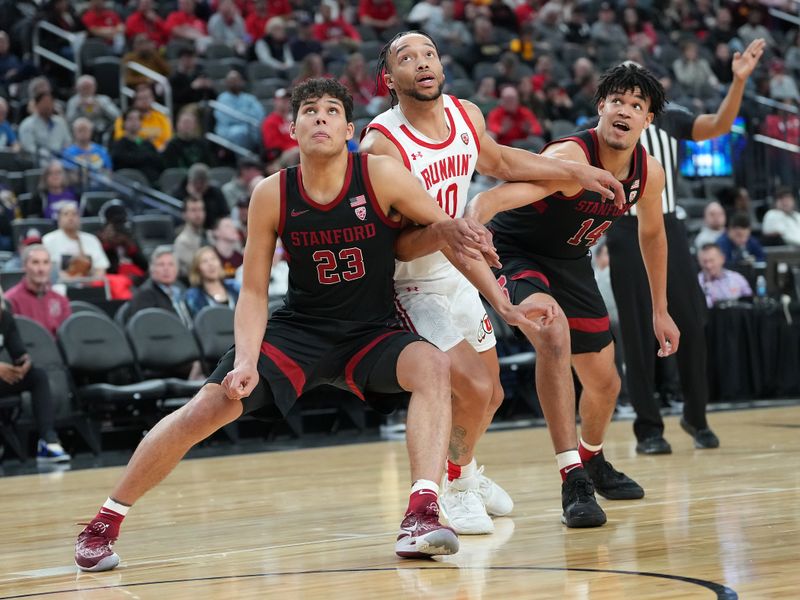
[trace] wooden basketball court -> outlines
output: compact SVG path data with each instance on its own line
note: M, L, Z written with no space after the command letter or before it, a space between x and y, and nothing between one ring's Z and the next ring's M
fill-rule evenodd
M120 473L119 467L0 479L0 598L186 598L377 599L434 598L443 600L512 599L625 599L800 598L800 470L800 406L711 414L712 422L723 444L719 450L696 451L674 418L668 418L666 435L675 452L670 456L637 457L629 422L612 423L606 454L616 467L635 477L647 490L644 501L602 502L610 520L604 528L570 531L560 524L560 487L548 435L543 428L489 433L482 443L478 458L517 501L513 516L495 520L497 531L489 536L462 536L460 553L438 561L405 561L394 556L393 543L409 487L404 443L388 442L186 461L130 512L116 548L123 562L115 571L96 574L79 573L72 561L72 544L81 527L73 524L90 519Z

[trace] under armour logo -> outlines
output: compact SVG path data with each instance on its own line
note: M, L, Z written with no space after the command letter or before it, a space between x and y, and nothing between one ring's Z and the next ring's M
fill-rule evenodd
M422 158L422 152L415 152L410 155L412 159L413 160L417 160L418 158Z
M411 286L407 287L406 288L407 292L417 292L419 291L419 287L417 286L409 287Z

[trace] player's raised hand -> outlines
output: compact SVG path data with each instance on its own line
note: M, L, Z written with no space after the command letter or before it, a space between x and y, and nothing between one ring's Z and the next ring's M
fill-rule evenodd
M605 200L613 201L617 208L623 209L626 201L622 185L615 177L605 170L597 168L587 164L580 163L576 163L575 170L575 177L579 184L586 190L596 192L602 195Z
M441 223L441 234L445 242L453 252L456 259L468 267L470 260L485 260L491 267L500 267L499 257L492 242L492 236L488 229L472 218L459 218Z
M653 321L654 331L659 344L658 356L663 358L668 356L677 352L679 346L680 332L670 315L665 312L660 314L654 314Z
M734 76L740 79L746 80L752 73L764 52L766 45L764 38L758 38L750 43L743 53L738 52L734 53L732 64L732 71Z
M223 390L228 398L238 400L249 396L256 386L259 380L259 375L257 369L254 365L239 365L227 374L221 383Z

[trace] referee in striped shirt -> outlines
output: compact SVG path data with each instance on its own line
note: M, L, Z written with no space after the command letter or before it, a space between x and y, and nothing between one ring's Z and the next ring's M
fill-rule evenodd
M682 428L693 437L696 448L717 448L720 441L709 427L706 418L708 391L705 325L707 318L706 302L698 283L695 263L690 253L686 230L675 214L675 178L677 174L677 149L679 140L706 140L729 132L740 108L746 83L764 52L765 42L760 38L752 42L743 53L735 53L732 64L734 79L716 114L695 115L682 108L669 106L642 135L641 141L647 151L662 164L667 176L662 202L668 247L667 292L669 311L681 332L680 347L676 355L684 400ZM642 454L670 454L672 449L663 436L664 425L654 393L655 364L657 343L652 329L652 308L647 277L639 248L637 219L633 209L629 216L622 216L607 235L611 267L611 282L619 314L620 328L625 358L628 389L636 415L634 430L637 440L636 452Z

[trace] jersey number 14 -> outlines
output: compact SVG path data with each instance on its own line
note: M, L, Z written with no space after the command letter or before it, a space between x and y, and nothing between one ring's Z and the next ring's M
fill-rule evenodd
M581 223L581 226L577 233L566 241L570 244L576 246L584 245L588 247L594 246L612 223L611 221L604 221L596 227L592 229L595 219L587 219Z

